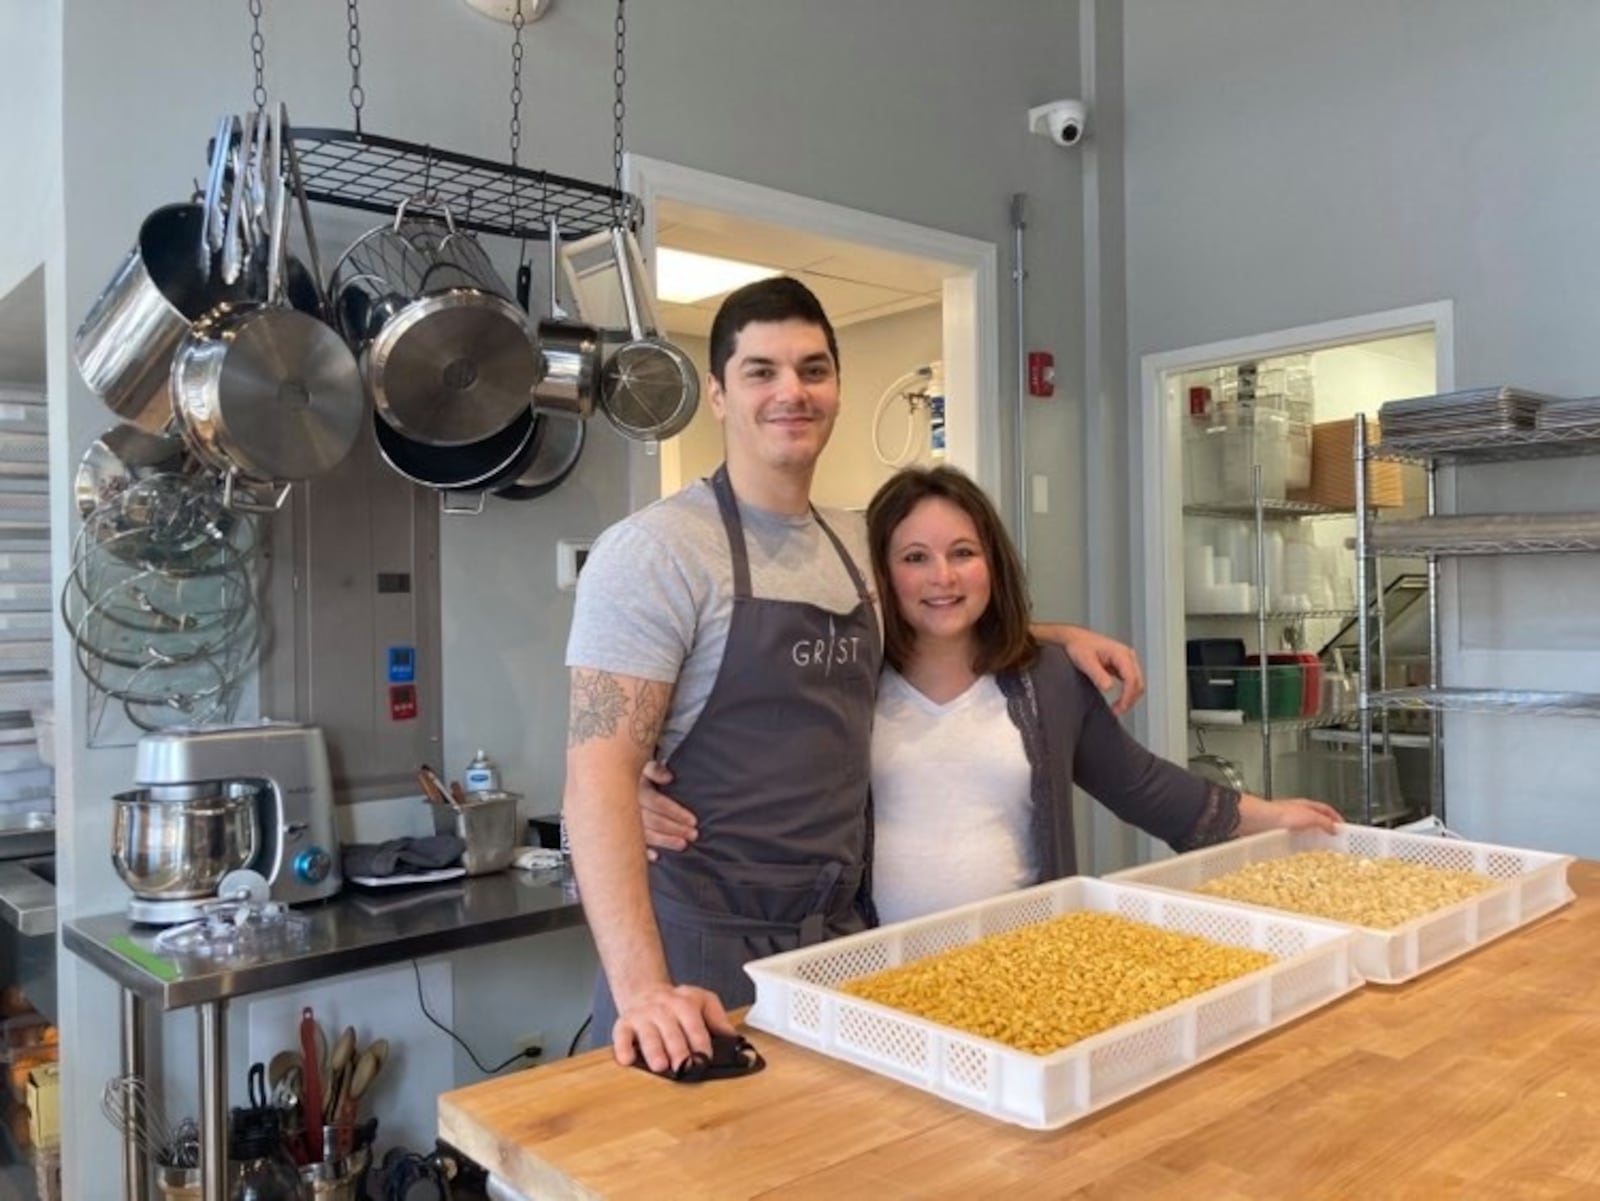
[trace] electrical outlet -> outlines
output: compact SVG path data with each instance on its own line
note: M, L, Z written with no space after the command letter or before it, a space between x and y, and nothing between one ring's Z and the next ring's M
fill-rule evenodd
M536 1057L542 1054L544 1043L542 1032L535 1031L518 1037L514 1042L515 1049L526 1057Z
M557 544L558 554L558 577L557 582L559 590L568 591L576 588L577 580L592 545L592 540L560 539Z

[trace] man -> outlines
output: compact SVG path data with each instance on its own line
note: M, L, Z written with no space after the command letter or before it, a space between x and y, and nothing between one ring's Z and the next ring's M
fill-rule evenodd
M613 526L595 544L581 578L567 658L571 683L565 810L574 863L604 973L596 989L594 1032L627 1065L639 1054L657 1072L710 1049L710 1031L733 1032L723 1005L747 1005L754 995L741 967L752 959L860 930L867 859L870 734L882 645L863 526L858 514L812 509L809 489L839 409L838 349L833 329L815 296L793 278L776 277L730 294L712 322L707 400L724 431L726 463L709 481L699 481ZM698 837L691 849L647 865L637 795L641 773L653 758L669 765L675 794L696 814ZM1124 704L1143 687L1132 652L1089 631L1055 631L1079 666L1101 685L1124 679Z

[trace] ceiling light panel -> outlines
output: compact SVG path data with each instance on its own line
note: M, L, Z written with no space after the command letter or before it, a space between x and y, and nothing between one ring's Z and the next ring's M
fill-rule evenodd
M659 300L673 303L690 304L721 295L758 280L773 277L781 273L778 269L762 265L659 246L656 251L656 293Z

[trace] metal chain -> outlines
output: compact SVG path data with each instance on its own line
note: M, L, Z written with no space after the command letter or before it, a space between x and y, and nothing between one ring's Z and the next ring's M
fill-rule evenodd
M512 51L512 85L510 94L511 110L509 129L510 162L512 168L510 226L520 226L520 175L518 171L521 136L521 107L523 98L521 75L524 58L523 31L525 23L522 0L516 0L512 23L514 31ZM527 259L527 241L524 236L519 247L519 280Z
M509 131L510 160L514 168L518 163L521 135L521 123L520 112L523 99L521 77L524 55L522 36L525 23L522 0L517 0L513 17L514 39L512 49L512 85L510 94L511 112Z
M615 24L615 64L614 73L615 95L613 110L614 122L613 153L613 186L612 207L613 223L620 227L622 223L622 182L624 143L625 94L626 71L625 60L626 25L625 14L625 0L617 0Z
M261 26L263 10L262 0L248 0L248 10L252 20L252 30L250 41L254 72L253 99L258 113L264 111L268 98L264 82L264 54L265 44Z
M361 115L365 97L360 75L362 62L359 21L358 0L347 0L348 31L347 35L348 59L351 69L351 83L349 95L354 115L355 133L361 134Z

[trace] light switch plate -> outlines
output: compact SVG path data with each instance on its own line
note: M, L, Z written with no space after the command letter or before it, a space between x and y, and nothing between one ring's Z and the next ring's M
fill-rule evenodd
M574 590L580 573L592 544L592 540L582 540L562 539L557 542L558 558L558 589L565 591Z

